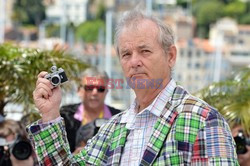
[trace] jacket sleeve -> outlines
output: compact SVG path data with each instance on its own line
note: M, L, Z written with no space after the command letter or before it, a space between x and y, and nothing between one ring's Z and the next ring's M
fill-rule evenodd
M74 156L71 154L69 146L66 135L64 123L63 119L61 118L60 120L55 122L44 124L39 123L39 121L38 121L27 127L27 131L30 139L38 158L39 165L44 165L48 166L57 165L73 165L71 164L76 163L79 165L85 165L85 158L84 160L86 153L84 149L80 154Z
M225 120L216 110L212 109L206 118L202 128L199 130L193 146L192 164L190 165L211 165L232 166L239 165L237 160L237 156L235 150L235 143L231 134L230 128L229 127Z
M27 131L30 139L38 158L39 165L44 165L48 166L57 165L62 165L66 166L71 165L101 165L106 162L106 157L105 153L108 147L110 142L110 138L114 130L117 120L117 116L112 118L109 122L103 125L98 132L92 139L88 140L87 144L81 152L76 155L71 154L66 134L64 122L63 118L57 121L50 123L43 124L38 121L34 123L27 127Z

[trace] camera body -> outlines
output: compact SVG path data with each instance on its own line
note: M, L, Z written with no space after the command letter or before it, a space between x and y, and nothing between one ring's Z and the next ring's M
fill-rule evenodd
M99 130L101 126L109 121L109 119L102 118L98 118L91 122L81 126L80 127L77 131L76 136L76 141L75 139L76 146L80 145L82 141L86 143L86 142L94 136L96 135Z
M66 75L66 74L62 68L59 68L58 71L56 66L52 66L51 69L51 73L48 74L44 77L49 80L50 80L51 84L55 87L67 81L68 81L68 79Z
M250 146L250 138L246 138L242 130L241 129L236 137L234 137L234 138L236 145L236 150L237 154L245 154L247 151L246 145L247 147L247 145Z

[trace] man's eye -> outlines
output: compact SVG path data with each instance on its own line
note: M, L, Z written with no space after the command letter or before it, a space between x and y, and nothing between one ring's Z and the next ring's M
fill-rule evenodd
M129 55L129 53L124 53L126 54L122 54L122 57L125 57Z
M142 50L143 53L147 53L151 51L148 50Z

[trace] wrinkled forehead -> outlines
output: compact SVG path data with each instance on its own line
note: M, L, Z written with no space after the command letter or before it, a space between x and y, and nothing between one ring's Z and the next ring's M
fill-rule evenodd
M87 77L83 77L81 81L81 84L86 85L104 85L105 83L105 79L103 77L99 76L85 76Z
M154 33L156 35L158 34L159 30L159 29L156 23L151 20L147 19L142 19L144 20L139 20L135 22L133 22L130 24L125 25L121 30L120 33L120 35L126 33L130 32L131 33L146 32L150 31Z
M137 39L138 37L142 36L150 38L151 40L154 39L158 40L159 30L159 29L155 22L152 21L147 19L145 19L137 22L126 25L121 29L120 30L118 34L116 43L119 49L122 43L122 39L125 37L130 37L134 40L133 41Z

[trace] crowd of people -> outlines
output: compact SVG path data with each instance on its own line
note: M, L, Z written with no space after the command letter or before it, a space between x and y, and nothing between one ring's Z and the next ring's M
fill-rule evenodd
M48 73L43 71L39 74L33 94L34 102L42 118L27 126L28 137L21 123L0 118L0 165L68 165L74 164L87 165L206 165L250 165L250 151L249 136L242 130L241 126L235 126L230 129L225 119L213 107L196 97L191 95L182 87L176 84L171 72L176 62L177 49L174 42L175 37L171 28L156 17L145 15L142 11L133 10L126 13L120 20L116 27L115 39L116 49L124 75L129 81L133 80L135 86L131 87L135 93L136 97L134 101L127 110L121 111L105 104L105 99L108 89L103 83L109 79L106 73L93 67L88 69L81 74L77 92L82 101L81 103L67 105L60 108L62 95L60 86L56 87L44 76ZM143 79L154 80L161 80L160 86L148 88L138 88L138 81ZM25 152L26 156L18 156L13 150L17 142L21 142L28 148ZM95 77L97 81L87 81L89 77Z

